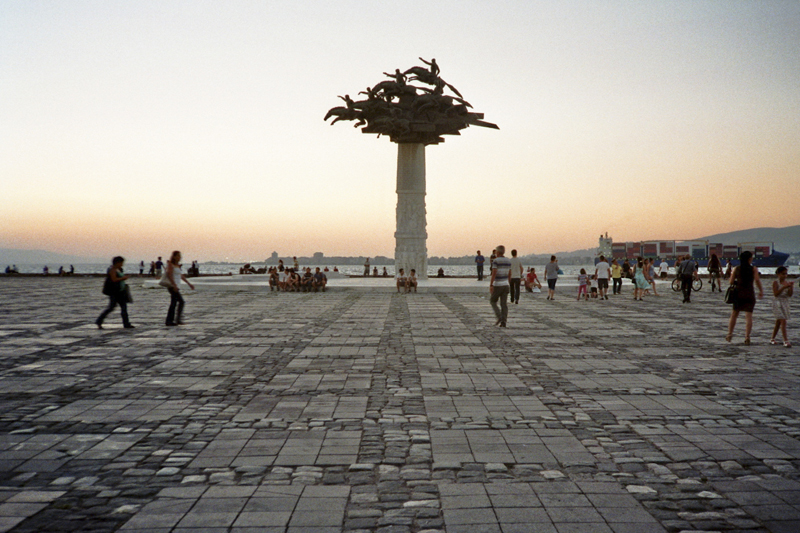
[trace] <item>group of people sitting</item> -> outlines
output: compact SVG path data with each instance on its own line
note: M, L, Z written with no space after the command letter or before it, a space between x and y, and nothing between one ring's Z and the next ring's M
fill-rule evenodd
M292 268L287 268L279 270L278 267L270 267L268 270L270 291L274 290L290 292L317 292L321 290L325 293L327 281L327 277L318 266L313 274L311 268L307 267L302 275Z
M396 284L398 293L402 292L407 293L411 292L411 288L416 294L418 284L415 269L411 269L409 275L406 275L403 268L400 268L396 278Z

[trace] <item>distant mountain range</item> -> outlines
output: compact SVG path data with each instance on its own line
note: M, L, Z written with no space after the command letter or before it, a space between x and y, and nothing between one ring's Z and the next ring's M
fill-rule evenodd
M26 250L20 249L0 248L0 269L4 269L8 265L49 265L51 268L61 266L67 267L70 264L82 264L107 263L107 259L94 258L64 254L42 250Z
M706 240L713 242L732 244L744 242L773 242L776 250L791 254L800 254L800 225L781 228L773 228L765 227L711 235L688 240ZM95 258L63 254L42 250L27 250L7 248L0 248L0 270L11 264L24 265L48 265L56 268L61 265L106 263L109 258ZM474 256L466 256L458 258L434 258L432 255L431 260L435 259L441 262L433 264L473 264ZM597 247L567 252L559 252L559 257L594 257ZM525 256L526 259L544 257L549 258L550 253ZM394 261L390 258L385 258L385 262L373 261L374 264L390 264ZM364 257L353 257L357 265ZM326 258L329 262L332 258ZM338 262L345 264L343 260Z
M800 252L800 225L781 228L775 228L765 227L718 234L703 237L694 240L706 240L717 243L734 244L748 242L770 242L774 243L774 248L779 251L792 254Z

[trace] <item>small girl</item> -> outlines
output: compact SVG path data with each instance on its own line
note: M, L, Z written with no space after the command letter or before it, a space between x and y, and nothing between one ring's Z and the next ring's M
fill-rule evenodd
M788 347L792 346L788 339L787 332L787 323L790 311L789 299L793 294L793 290L794 282L787 281L787 269L784 265L775 270L778 279L773 282L773 292L774 296L773 305L773 310L776 321L770 342L771 345L779 344L775 339L779 330L781 331L784 341L784 346Z
M579 283L577 300L579 301L581 297L581 294L583 294L585 299L588 300L587 287L588 277L585 269L581 268L578 278Z

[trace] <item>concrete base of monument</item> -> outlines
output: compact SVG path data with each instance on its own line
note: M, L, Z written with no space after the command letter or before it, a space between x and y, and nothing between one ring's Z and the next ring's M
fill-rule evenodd
M204 290L270 292L268 277L264 275L235 275L229 276L190 278L197 290ZM467 292L488 294L489 290L488 278L478 282L476 278L429 278L418 282L417 293L438 292L447 292L462 293ZM329 279L326 291L397 292L395 278L371 277L342 277ZM559 280L558 288L568 288L570 295L577 285L577 280L563 278ZM142 283L144 288L158 288L164 290L158 284L158 280L146 280ZM544 293L548 292L545 285ZM566 296L567 292L560 295Z

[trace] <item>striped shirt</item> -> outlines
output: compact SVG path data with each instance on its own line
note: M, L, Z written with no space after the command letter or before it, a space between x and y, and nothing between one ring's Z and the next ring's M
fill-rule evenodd
M494 286L509 286L509 273L511 266L511 261L505 257L497 257L494 261L493 268L496 272L494 279Z

